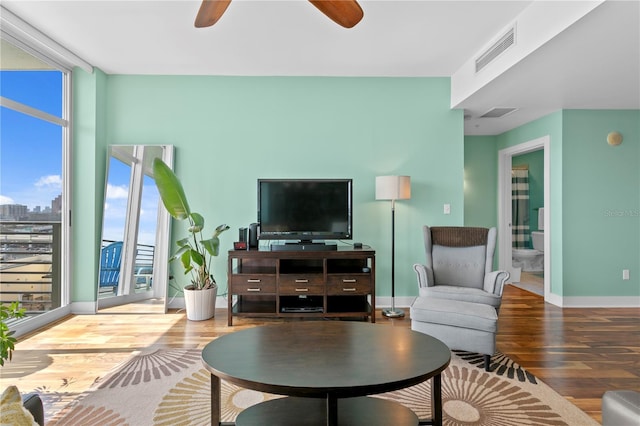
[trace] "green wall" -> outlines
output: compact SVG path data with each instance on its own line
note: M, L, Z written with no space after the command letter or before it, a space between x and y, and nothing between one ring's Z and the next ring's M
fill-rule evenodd
M230 249L238 228L256 220L256 179L263 177L348 177L354 179L354 238L377 249L377 296L390 296L390 203L374 200L375 175L406 174L412 177L412 199L396 203L396 295L400 297L417 295L412 263L423 261L422 224L497 226L497 153L502 149L549 135L551 159L552 293L565 297L640 296L640 251L640 111L559 111L495 137L463 137L463 113L449 108L449 78L371 78L148 76L106 75L98 70L90 76L82 71L74 72L73 231L73 302L95 301L107 144L173 144L176 148L176 172L183 180L195 210L203 213L212 227L225 221L233 230L223 235L223 250ZM226 289L226 255L216 259L216 279ZM606 135L615 129L624 135L624 143L616 148L606 145ZM182 223L174 223L173 241L183 233ZM631 270L630 281L621 280L622 268ZM444 203L451 204L451 216L442 213Z
M630 297L637 298L640 294L640 162L640 111L607 111L565 110L556 112L500 135L484 137L471 136L465 137L465 224L474 225L493 219L489 209L496 208L495 193L497 189L497 164L486 155L497 157L500 150L548 135L550 139L551 171L551 259L552 264L551 293L570 299L573 305L594 305L605 297ZM613 130L623 133L623 144L615 148L606 144L606 135ZM630 280L622 281L622 269L630 269ZM469 176L477 180L472 187L475 193L470 194ZM494 224L498 215L494 209Z
M416 279L411 265L424 259L421 229L422 224L461 225L463 220L463 112L450 110L449 78L368 78L149 76L108 75L104 83L104 90L87 94L86 102L106 105L104 116L96 120L106 142L87 149L86 155L75 159L76 163L89 162L96 170L96 182L86 182L92 202L78 205L78 214L101 220L102 192L106 146L110 144L170 144L175 146L175 170L183 182L193 210L202 213L210 228L225 222L233 229L222 236L222 253L231 248L238 229L256 220L256 182L258 178L291 177L316 178L345 177L354 179L354 240L370 245L377 251L377 296L390 296L391 202L375 201L374 186L376 175L405 174L412 178L412 198L396 204L396 297L417 295ZM81 227L88 235L76 236L86 246L98 247L100 225L95 223ZM222 292L226 291L226 255L216 258L214 271ZM173 222L173 241L184 234L183 223ZM77 277L73 282L80 287L96 285ZM451 215L443 215L443 203L451 203ZM84 126L84 114L77 113L77 126ZM73 293L84 299L88 291L78 290ZM86 269L81 278L91 278ZM176 274L183 284L181 271Z
M464 141L464 226L497 227L497 205L498 201L497 192L497 174L498 166L495 136L465 136Z
M640 111L594 111L568 110L563 113L563 178L564 292L568 295L597 296L624 295L640 296L640 198L637 190L640 185ZM609 146L606 141L607 133L618 130L624 137L623 143L616 147ZM622 281L622 269L630 269L630 281Z
M106 142L105 95L106 75L98 70L90 75L78 68L73 71L73 124L72 131L73 143L71 168L73 174L71 227L72 233L71 243L74 257L71 263L73 285L71 289L71 301L76 302L92 302L96 300L99 263L100 245L106 162Z

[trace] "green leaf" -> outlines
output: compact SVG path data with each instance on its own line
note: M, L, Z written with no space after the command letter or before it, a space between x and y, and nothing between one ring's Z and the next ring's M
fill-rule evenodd
M180 181L171 169L159 158L155 158L153 162L153 175L157 189L165 207L171 216L179 220L183 220L188 218L190 214L190 210L183 187Z
M199 252L195 250L191 250L190 252L191 258L195 264L196 263L198 266L202 266L204 263L204 258Z
M225 224L221 224L216 228L214 233L214 237L218 237L221 233L231 228L229 226Z
M200 242L211 256L218 256L219 252L219 248L220 242L219 238L217 236L210 239L200 241Z
M26 310L25 308L20 308L19 302L15 301L8 305L4 304L0 304L0 366L3 366L7 358L10 362L17 340L14 336L15 330L9 330L8 326L4 321L11 318L20 318L25 316Z
M189 229L189 232L194 233L201 232L204 227L204 220L203 216L198 213L194 212L189 216L191 217L192 225Z
M180 257L181 261L182 264L185 269L190 268L191 268L191 250L189 249L185 249L187 250L184 250Z
M183 245L185 246L181 246L181 247L174 255L170 257L169 262L173 261L184 256L185 252L187 252L191 249L189 245Z
M190 239L191 238L187 237L176 242L176 244L180 247L186 247L190 246Z

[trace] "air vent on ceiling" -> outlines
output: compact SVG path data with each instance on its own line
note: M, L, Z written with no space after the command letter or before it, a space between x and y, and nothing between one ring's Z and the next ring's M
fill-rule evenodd
M511 113L517 110L517 108L493 108L488 111L479 117L480 118L499 118Z
M516 31L514 25L497 41L476 59L475 64L475 69L476 73L485 67L497 57L509 48L515 44Z

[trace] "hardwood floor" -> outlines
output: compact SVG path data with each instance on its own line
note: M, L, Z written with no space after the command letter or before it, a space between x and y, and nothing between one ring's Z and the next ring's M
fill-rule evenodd
M545 303L541 297L509 285L506 287L499 319L498 349L531 372L596 420L601 421L601 397L605 390L622 388L640 390L640 309L631 308L599 309L559 308ZM124 311L70 317L20 339L13 360L0 369L0 390L11 384L17 384L21 391L42 390L58 392L61 404L91 386L94 381L128 358L132 353L158 347L202 347L215 337L244 328L275 321L254 319L234 319L234 327L226 326L226 311L218 310L213 320L200 322L187 321L183 312L172 312L166 315L152 314L140 314ZM410 327L410 319L387 319L378 312L376 324L383 326Z

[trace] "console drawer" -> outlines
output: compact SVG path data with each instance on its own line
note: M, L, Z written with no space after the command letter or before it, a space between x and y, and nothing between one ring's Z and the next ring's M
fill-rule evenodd
M276 294L276 288L275 275L232 275L231 282L232 289L230 293L235 294Z
M323 285L324 283L323 274L280 274L279 277L280 281L279 282L281 287L284 285Z
M371 293L371 277L368 275L328 275L327 294L330 295L362 295Z
M323 276L318 274L308 275L300 274L302 275L294 275L290 276L284 275L280 275L279 294L298 295L324 295L324 285Z

